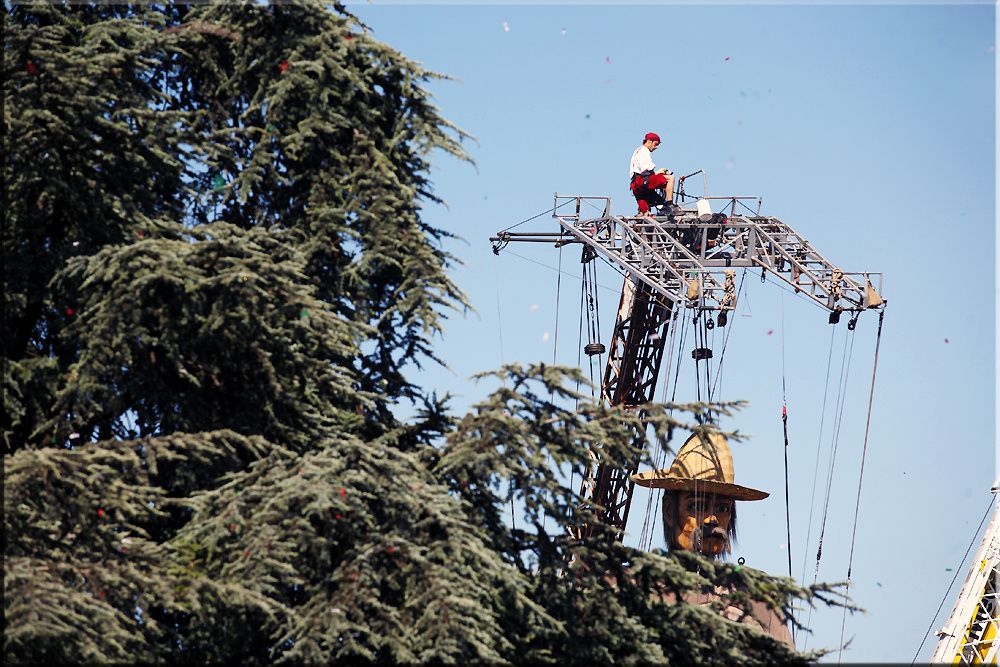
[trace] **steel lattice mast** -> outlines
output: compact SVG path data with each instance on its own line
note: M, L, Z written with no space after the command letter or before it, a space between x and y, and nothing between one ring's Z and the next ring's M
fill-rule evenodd
M994 508L991 520L977 551L951 614L943 628L938 631L939 643L931 659L932 663L978 664L997 664L1000 626L1000 507ZM993 494L997 493L998 480L991 490Z

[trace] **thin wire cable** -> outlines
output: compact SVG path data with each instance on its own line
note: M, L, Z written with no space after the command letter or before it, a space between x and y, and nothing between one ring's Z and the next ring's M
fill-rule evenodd
M735 318L736 310L734 306L733 312L734 321L729 323L723 339L723 344L716 370L716 375L712 387L713 394L721 393L721 373L729 338L735 325ZM747 269L744 269L737 292L736 303L740 303L740 297L744 286ZM749 294L747 298L749 303Z
M670 400L671 405L676 399L677 383L683 359L681 352L683 348L688 322L680 309L673 314L673 330L676 335L677 323L680 323L681 332L677 349L677 361ZM656 525L658 516L661 506L662 489L656 489L654 494L650 494L653 499L653 513L652 526ZM663 468L666 464L669 447L662 448L660 461L658 467ZM652 531L651 529L646 548L647 552L651 548L652 540ZM672 405L668 410L668 416L672 416L674 412ZM673 346L675 335L669 343ZM664 396L666 392L666 384L665 383Z
M815 301L801 293L801 289L799 292L794 291L794 288L789 287L787 283L773 278L765 273L765 278L764 282L770 283L787 293L821 310L826 310L826 308Z
M650 513L655 490L651 490L647 497L646 509L644 515L644 519L639 538L639 548L647 551L651 548L652 536L656 523L650 524ZM672 337L663 343L667 346L668 352L665 369L663 369L663 381L661 393L665 400L672 362L673 352L672 342L675 329L671 320L675 312L672 308L668 319L668 330ZM662 467L659 463L664 449L662 439L657 436L656 445L652 459L654 470Z
M553 352L552 365L557 366L557 357L560 309L561 280L562 274L561 267L563 246L559 247L559 269L557 275L557 284L555 310L555 319L553 343ZM547 470L551 465L551 451L547 450L546 465ZM547 515L543 512L542 519L542 528L544 532L546 524ZM550 403L554 405L554 386L550 393Z
M501 362L501 366L505 366L505 357L503 349L502 324L501 308L500 303L500 283L496 258L494 255L493 260L493 264L495 276L496 288L496 298L498 318L497 320L498 324L499 347ZM501 375L505 387L505 376Z
M553 271L559 271L559 269L525 256L509 250L505 250L507 254L511 255L538 265ZM621 290L599 284L597 286L612 293L619 294ZM582 280L582 276L571 273L567 271L562 272L569 277Z
M503 232L508 231L521 225L536 219L549 213L554 213L557 209L570 203L574 200L570 199L559 205L549 209L513 225L498 231Z
M948 587L916 652L910 664L914 664L941 611L942 608L948 599L952 588L959 575L973 545L974 545L986 519L989 516L996 497L991 497L990 501L978 527L973 535L972 539L967 549L958 565L955 569L955 573Z
M803 554L808 554L811 538L811 530L816 494L819 461L821 456L823 431L826 413L832 355L834 344L835 327L831 327L831 334L823 396L821 407L821 419L818 438L811 495L811 500L807 525L807 539ZM800 585L804 586L808 559L804 555ZM811 610L809 619L811 621Z
M826 485L824 503L816 556L813 583L817 582L820 565L832 487L832 482L839 442L840 421L842 417L844 396L850 367L850 361L853 351L853 337L845 334L844 349L842 356L842 360L838 390L837 402L834 408L834 431L831 438L831 452ZM810 604L807 616L807 627L811 621L812 607ZM808 644L810 635L806 634L803 651ZM848 348L848 339L851 343Z
M865 465L871 418L877 366L884 316L884 309L879 314L879 319L870 389L865 431L859 476L858 486L850 552L847 576L847 590L849 591L852 579L852 569L859 512L864 469ZM843 639L846 623L846 606L843 613L840 644L841 648L838 652L838 665L842 655Z

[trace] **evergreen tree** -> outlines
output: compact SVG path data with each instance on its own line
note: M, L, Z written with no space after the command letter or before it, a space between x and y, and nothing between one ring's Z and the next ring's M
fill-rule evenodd
M440 117L422 86L434 76L372 37L341 5L305 3L198 6L9 5L4 33L5 219L4 234L4 658L11 662L326 662L340 658L387 662L477 662L724 659L743 663L795 658L770 638L700 607L663 603L667 595L737 583L733 597L761 600L779 609L829 593L685 554L644 553L598 538L581 545L564 528L593 521L566 475L583 469L596 442L607 460L623 462L640 446L633 433L640 416L661 439L677 426L670 409L700 414L730 406L647 406L636 416L594 405L566 388L580 373L556 367L506 367L494 376L502 385L460 420L449 417L446 403L408 381L403 368L431 360L445 310L465 308L464 296L446 275L454 260L439 245L448 234L422 222L420 206L437 201L427 180L428 153L439 148L463 160L462 133ZM398 423L389 407L402 398L424 405L413 423ZM515 502L520 528L508 527L504 516Z

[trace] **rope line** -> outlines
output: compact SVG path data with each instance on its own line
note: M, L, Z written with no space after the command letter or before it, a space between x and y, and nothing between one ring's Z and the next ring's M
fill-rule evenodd
M788 577L793 579L792 568L792 546L790 522L789 476L788 453L789 445L786 382L785 328L784 307L784 294L780 298L781 334L782 400L782 424L784 439L784 445L783 449L784 457L785 502L786 508L786 545L788 565ZM794 623L792 627L793 645L795 641L796 629Z
M871 420L875 381L884 316L884 310L880 311L869 397L866 424L859 476L851 544L847 576L847 590L849 591L852 579L852 569L854 552L863 478ZM842 655L843 639L846 623L846 606L843 613L840 643L841 647L838 651L838 665Z

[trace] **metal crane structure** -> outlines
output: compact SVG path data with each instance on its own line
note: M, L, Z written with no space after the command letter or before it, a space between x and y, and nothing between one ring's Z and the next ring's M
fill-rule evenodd
M939 643L931 659L931 663L976 664L996 664L1000 645L1000 544L1000 506L993 510L991 519L954 606L952 612L943 628L937 632ZM995 496L1000 482L999 478L991 490Z
M559 229L547 232L498 232L491 240L496 255L511 242L547 243L557 247L574 243L583 244L583 263L602 257L624 272L625 278L601 387L602 398L609 406L633 409L652 400L664 352L667 329L682 307L707 318L706 324L726 326L729 312L736 310L735 268L758 268L784 282L830 312L830 323L838 322L843 311L852 314L848 326L852 331L862 310L885 308L881 293L882 274L874 272L848 273L829 262L800 234L776 217L759 215L759 197L702 197L694 209L682 208L670 215L619 216L611 213L611 198L555 194L553 211ZM601 462L599 442L592 449L594 465L584 478L583 495L587 503L598 506L600 521L611 527L618 540L624 536L634 485L629 477L637 471L641 451L623 468ZM691 353L696 362L713 357L711 348L697 348ZM593 342L585 349L589 355L605 353L604 345ZM722 200L725 213L710 213L711 200ZM589 536L594 528L582 525L577 534L581 539ZM584 206L600 212L597 217L585 217ZM754 199L758 204L756 213L744 203ZM737 214L737 205L747 209L748 214ZM645 433L636 433L637 441L645 442Z

